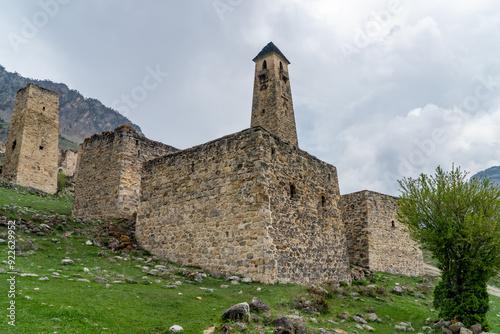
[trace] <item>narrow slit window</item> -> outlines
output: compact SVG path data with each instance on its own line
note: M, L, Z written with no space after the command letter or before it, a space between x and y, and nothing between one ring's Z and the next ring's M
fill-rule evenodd
M391 227L394 228L395 228L395 223L393 219L391 222Z
M13 151L16 147L16 145L17 143L15 139L12 144L12 149Z
M267 69L267 62L265 59L262 66L263 71L265 69Z
M326 205L326 198L325 196L321 196L321 205L324 209Z
M292 198L292 199L296 197L296 188L294 184L290 184L290 198Z

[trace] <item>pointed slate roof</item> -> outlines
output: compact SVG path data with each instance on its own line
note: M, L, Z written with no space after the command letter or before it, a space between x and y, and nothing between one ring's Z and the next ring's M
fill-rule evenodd
M254 61L255 61L259 58L269 53L274 52L281 56L289 64L290 64L289 60L285 57L283 53L279 50L273 42L269 42L259 53L253 60Z

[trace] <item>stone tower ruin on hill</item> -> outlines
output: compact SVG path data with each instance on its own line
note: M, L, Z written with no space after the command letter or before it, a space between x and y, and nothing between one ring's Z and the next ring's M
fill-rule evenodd
M394 197L367 191L340 196L337 168L299 149L288 71L289 61L273 43L269 43L255 58L255 75L251 124L250 128L183 151L140 137L129 127L121 127L89 138L80 146L73 215L86 218L127 218L137 212L136 237L139 244L153 254L179 264L199 266L206 270L244 276L266 283L278 282L304 284L328 281L351 281L349 265L355 264L376 270L419 276L422 266L422 253L396 220L397 201Z
M142 189L136 226L136 236L139 244L152 253L183 265L200 266L207 270L243 275L267 283L277 282L302 284L323 282L329 280L350 282L349 266L345 230L339 206L340 195L336 168L298 149L298 145L287 66L289 62L274 44L270 43L256 57L255 81L251 128L198 146L145 162L142 175Z
M57 189L58 155L59 113L59 94L31 83L17 92L7 143L5 161L2 172L5 177L20 185L35 188L48 193L55 193Z
M253 60L255 63L255 72L253 97L251 123L251 127L260 126L298 149L298 142L288 69L289 61L271 41Z
M175 148L146 138L138 135L134 129L127 125L123 125L114 130L94 135L84 140L79 149L79 158L75 188L75 195L72 213L74 217L97 219L130 218L137 212L141 182L141 169L144 162L171 152L177 152Z

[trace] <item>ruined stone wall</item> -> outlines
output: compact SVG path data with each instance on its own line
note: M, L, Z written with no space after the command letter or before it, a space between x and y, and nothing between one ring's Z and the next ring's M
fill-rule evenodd
M334 202L339 198L336 172L334 166L327 166L304 152L295 150L261 128L253 128L212 142L153 160L144 165L142 180L142 192L136 228L137 239L142 246L155 254L184 265L196 265L208 270L224 272L247 276L266 283L281 282L304 283L328 280L350 280L347 274L348 267L342 223ZM298 191L294 200L288 200L290 192L290 182L295 182ZM322 208L320 192L324 194L330 206ZM312 217L321 210L320 217Z
M357 232L348 235L349 245L349 254L351 263L367 267L373 270L407 275L412 276L417 276L423 273L423 262L422 253L415 241L411 239L405 228L397 219L397 198L391 196L369 191L363 191L342 196L342 202L344 209L344 218L347 230L352 230ZM363 244L357 243L359 238L363 239Z
M144 162L153 158L177 151L175 148L156 142L140 136L129 126L121 126L112 132L108 131L101 134L97 134L85 140L80 147L78 167L75 188L75 195L72 216L97 219L128 218L136 213L139 199L141 169Z
M14 182L23 186L32 187L50 193L55 193L57 188L58 150L59 106L59 94L30 83L25 87L19 90L17 94L8 137L5 160L2 173Z
M78 156L77 152L70 149L64 150L59 148L58 169L60 170L67 176L71 177L75 174Z

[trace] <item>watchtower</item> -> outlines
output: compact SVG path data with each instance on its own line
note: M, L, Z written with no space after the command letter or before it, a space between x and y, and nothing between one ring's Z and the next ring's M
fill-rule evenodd
M288 69L289 61L277 47L270 41L253 60L255 63L255 73L251 123L251 127L255 127L260 126L298 149L298 143L296 127Z
M5 162L2 173L17 184L38 189L48 193L55 193L57 189L59 119L59 93L42 88L30 82L26 87L19 89L17 93L7 142Z

